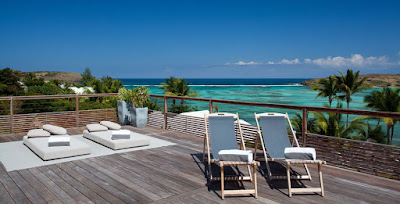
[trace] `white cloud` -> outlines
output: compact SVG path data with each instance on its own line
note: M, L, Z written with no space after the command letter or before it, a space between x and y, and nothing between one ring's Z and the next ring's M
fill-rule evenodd
M360 54L354 54L349 57L345 57L339 56L333 57L329 56L325 58L318 58L314 59L306 58L304 60L300 60L296 58L292 60L287 59L283 59L280 61L275 62L273 61L269 61L265 63L250 61L249 62L241 61L234 63L227 63L224 65L233 66L238 66L261 65L280 65L278 64L286 65L290 65L307 64L319 66L324 67L355 67L372 66L395 65L400 64L400 62L394 61L389 61L389 58L385 56L376 56L364 57ZM398 54L400 57L400 52Z
M320 58L316 59L306 59L305 58L304 63L308 64L312 64L320 66L324 66L339 67L343 66L358 67L369 65L387 65L391 64L386 56L376 57L373 56L365 58L361 55L359 54L355 54L348 58L347 58L339 56L335 57Z
M225 63L225 65L236 65L240 66L249 65L257 65L262 63L258 63L253 61L248 62L240 61L239 62L233 63Z
M293 60L290 60L284 59L278 64L299 64L300 62L298 58L297 58Z

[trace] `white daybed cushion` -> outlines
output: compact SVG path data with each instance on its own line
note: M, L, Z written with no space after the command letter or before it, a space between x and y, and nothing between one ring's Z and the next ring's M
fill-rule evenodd
M121 129L121 125L120 125L117 123L116 123L109 121L101 121L100 124L107 127L108 129L113 130L117 130Z
M70 140L70 146L49 147L48 144L48 138L43 137L41 138L29 138L29 140L27 136L24 136L23 141L24 144L29 148L43 160L49 160L62 158L76 156L81 155L90 154L91 150L89 145L75 138L71 137Z
M150 144L150 140L148 138L136 133L130 131L130 139L128 139L112 140L112 132L111 130L98 132L90 132L86 130L83 131L83 136L86 138L101 144L105 146L115 150L119 149L135 147L142 146L146 146Z
M58 146L70 146L70 142L71 136L67 135L59 135L55 136L50 136L48 139L48 145L49 147Z
M284 153L286 159L292 159L309 160L316 160L316 152L314 148L308 147L287 147L289 148L285 148Z
M233 149L229 150L221 150L218 152L219 156L219 159L222 161L235 161L252 162L253 160L253 154L251 150L244 150Z
M107 127L99 124L90 124L86 125L86 126L89 131L90 132L105 131L109 130L108 129Z
M29 138L40 137L49 137L50 135L50 133L49 132L42 129L34 129L30 130L27 134L27 135Z
M65 128L57 126L46 124L45 126L44 124L42 128L47 131L51 133L51 134L58 135L65 135L67 134L67 130Z

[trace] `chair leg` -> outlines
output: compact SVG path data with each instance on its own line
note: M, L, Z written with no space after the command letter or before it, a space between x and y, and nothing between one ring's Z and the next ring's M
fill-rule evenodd
M291 186L291 179L290 175L291 177L290 172L290 165L288 164L286 168L287 168L287 174L288 188L288 193L289 197L292 197Z
M254 179L252 174L251 171L249 164L247 167L248 168L248 172L250 177L250 181L254 182L253 181L253 179Z
M220 168L221 168L221 196L223 200L224 198L224 167L222 164Z
M319 179L320 183L321 192L321 196L324 196L324 190L323 181L321 167L322 169L322 164L318 164Z
M255 194L255 198L258 198L257 182L256 172L257 166L258 165L253 165L253 176L254 184Z
M312 180L312 178L309 170L307 164L304 164L304 167L307 174L309 178L309 180Z

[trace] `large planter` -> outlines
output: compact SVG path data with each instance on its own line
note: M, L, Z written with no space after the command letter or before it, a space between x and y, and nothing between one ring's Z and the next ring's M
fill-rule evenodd
M118 112L118 116L120 124L124 125L128 125L131 124L132 120L132 111L133 107L132 104L128 103L127 102L118 100L117 102Z
M142 127L146 126L147 122L148 114L148 109L147 107L141 108L137 108L133 107L132 110L132 115L131 117L132 121L132 125L135 127Z

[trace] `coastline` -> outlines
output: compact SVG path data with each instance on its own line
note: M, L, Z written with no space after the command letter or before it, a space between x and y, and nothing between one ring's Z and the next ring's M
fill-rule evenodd
M363 75L360 75L360 78L366 78L366 79L365 83L370 85L374 88L390 87L391 88L400 88L400 74L367 74ZM326 78L314 78L316 79L311 79L301 82L302 85L311 87L312 86L318 82L318 80L323 79L328 79Z

